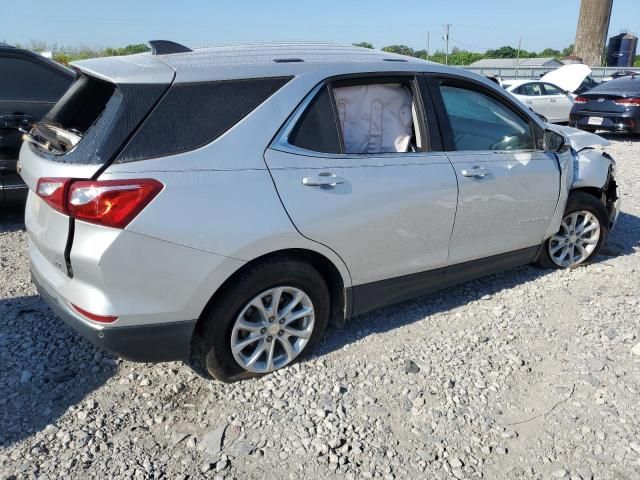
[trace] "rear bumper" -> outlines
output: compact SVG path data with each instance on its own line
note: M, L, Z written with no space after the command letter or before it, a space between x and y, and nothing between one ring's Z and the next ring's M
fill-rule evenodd
M128 360L140 362L157 362L181 360L188 360L190 353L191 338L196 324L196 320L144 325L105 328L101 325L93 325L77 316L69 307L38 274L36 270L32 268L32 280L42 298L65 323L96 346Z
M580 112L570 114L569 126L588 131L592 131L601 130L615 132L640 133L640 118L627 115L609 114L594 112L590 113L586 112ZM597 125L589 124L589 117L598 117L603 119L601 125Z

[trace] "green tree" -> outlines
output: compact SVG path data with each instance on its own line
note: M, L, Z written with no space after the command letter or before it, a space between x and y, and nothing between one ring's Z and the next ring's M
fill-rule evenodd
M132 44L124 47L118 48L107 48L103 51L105 56L117 56L128 55L147 52L150 50L149 46L145 44Z
M485 57L484 54L463 50L459 50L455 52L451 51L453 52L449 55L448 63L451 65L469 65L472 63Z
M373 44L369 42L364 41L362 42L357 42L352 44L353 46L371 49L373 49L375 48Z
M567 47L563 49L562 54L564 57L568 56L573 55L575 46L576 45L572 44Z
M487 58L516 58L518 53L517 49L510 46L504 46L497 49L491 49L486 51Z
M538 55L540 57L559 57L564 56L561 54L563 53L558 50L550 48L545 48L545 49L541 51Z
M383 51L409 56L415 56L415 54L414 50L410 47L406 45L392 45L381 48Z
M633 65L635 67L640 67L640 56L638 56L638 58L637 56Z
M59 63L64 65L68 65L71 60L69 56L67 54L60 52L53 54L53 60Z

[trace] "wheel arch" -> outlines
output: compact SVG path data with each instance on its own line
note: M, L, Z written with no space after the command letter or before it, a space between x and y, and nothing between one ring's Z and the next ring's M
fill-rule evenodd
M198 318L193 336L197 337L201 329L207 314L218 299L227 291L229 286L248 269L258 264L275 258L284 257L301 261L308 263L316 268L325 281L329 290L331 300L329 321L331 326L342 326L351 313L350 278L345 278L337 266L326 256L314 250L302 248L290 248L270 252L259 256L245 263L226 279L211 295Z

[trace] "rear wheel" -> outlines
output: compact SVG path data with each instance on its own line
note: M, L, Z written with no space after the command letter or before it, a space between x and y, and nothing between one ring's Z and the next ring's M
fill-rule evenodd
M559 231L546 241L537 264L544 268L571 268L588 263L597 255L607 238L609 221L605 205L597 198L584 192L574 192L569 197L562 222Z
M306 263L278 257L250 267L231 285L224 290L202 319L202 325L198 333L200 358L209 373L219 380L230 381L266 374L295 362L302 354L310 351L322 336L328 321L330 300L327 286L322 277L314 267Z

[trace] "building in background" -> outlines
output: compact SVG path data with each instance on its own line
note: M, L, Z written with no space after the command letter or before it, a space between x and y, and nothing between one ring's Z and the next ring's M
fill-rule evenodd
M638 36L626 31L624 31L619 34L610 38L607 50L607 67L621 67L626 68L634 65L638 40Z
M590 66L601 66L603 63L603 59L610 20L613 0L581 0L581 5L577 30L576 34L574 54L578 57L583 59L584 63Z
M539 58L521 58L520 59L512 58L482 59L472 63L471 67L491 69L513 69L522 67L529 68L557 68L563 66L564 62L552 57L543 57Z

